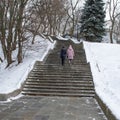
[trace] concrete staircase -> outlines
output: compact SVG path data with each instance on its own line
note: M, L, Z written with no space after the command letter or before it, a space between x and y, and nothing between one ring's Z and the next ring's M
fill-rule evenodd
M86 61L85 52L84 52L82 44L75 44L71 41L57 41L56 47L51 51L46 60L44 64L41 64L41 62L37 61L33 69L30 73L23 87L22 94L26 95L53 96L62 96L81 97L94 97L95 94L93 80L92 81L92 76L89 64ZM60 50L63 45L67 48L71 43L75 51L75 58L72 64L73 65L69 65L67 58L66 61L65 66L61 66L60 55Z

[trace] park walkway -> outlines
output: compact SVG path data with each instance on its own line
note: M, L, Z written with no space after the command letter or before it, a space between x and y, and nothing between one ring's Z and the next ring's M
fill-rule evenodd
M21 94L24 95L20 98L7 103L0 103L0 120L107 120L105 116L97 102L95 98L95 94L94 85L92 78L92 76L89 64L86 61L85 53L82 44L77 45L73 43L70 41L58 41L54 50L53 49L47 57L44 63L41 64L41 63L37 61L33 69L30 73L23 87ZM70 45L68 44L72 44L75 51L75 58L72 65L70 65L66 60L66 63L64 67L61 66L59 56L60 50L63 45L67 47Z

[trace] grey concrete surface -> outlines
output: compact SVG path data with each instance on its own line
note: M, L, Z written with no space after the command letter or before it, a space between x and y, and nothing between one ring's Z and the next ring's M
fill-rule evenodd
M0 120L107 120L105 116L101 110L98 104L94 98L86 98L64 97L38 97L22 96L21 98L14 100L10 102L4 103L0 103Z

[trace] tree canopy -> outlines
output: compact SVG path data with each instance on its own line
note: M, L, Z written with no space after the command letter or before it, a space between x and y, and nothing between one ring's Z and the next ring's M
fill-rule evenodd
M80 35L88 41L99 41L99 43L102 39L103 34L104 36L105 30L104 25L105 21L104 18L105 20L105 16L104 5L103 0L86 0L86 1L83 8L81 17L80 21L81 25L80 30Z

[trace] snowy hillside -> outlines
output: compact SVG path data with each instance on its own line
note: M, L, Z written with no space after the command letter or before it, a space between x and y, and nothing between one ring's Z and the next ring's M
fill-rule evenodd
M23 53L24 51L24 56L23 63L22 63L18 65L17 66L17 62L15 62L9 67L5 69L5 68L7 64L5 60L3 63L0 63L0 87L1 85L0 90L0 94L6 94L11 92L15 90L20 88L22 83L23 83L26 78L28 74L31 70L32 69L35 62L36 61L43 61L44 58L50 49L53 49L55 43L52 43L48 40L42 38L38 36L37 36L35 40L35 43L32 45L30 41L26 43L28 44L24 47ZM16 58L14 58L15 55L14 54L16 54L16 50L15 52L14 50L13 57L14 61ZM3 52L1 51L0 51L1 54ZM2 57L2 54L1 55Z
M101 98L108 107L112 110L113 114L115 114L119 120L120 120L120 85L120 55L119 53L120 49L120 45L112 44L98 43L94 43L84 42L84 47L87 55L87 59L89 63L90 62L92 74L93 74L93 78L95 85L95 89L100 98Z

